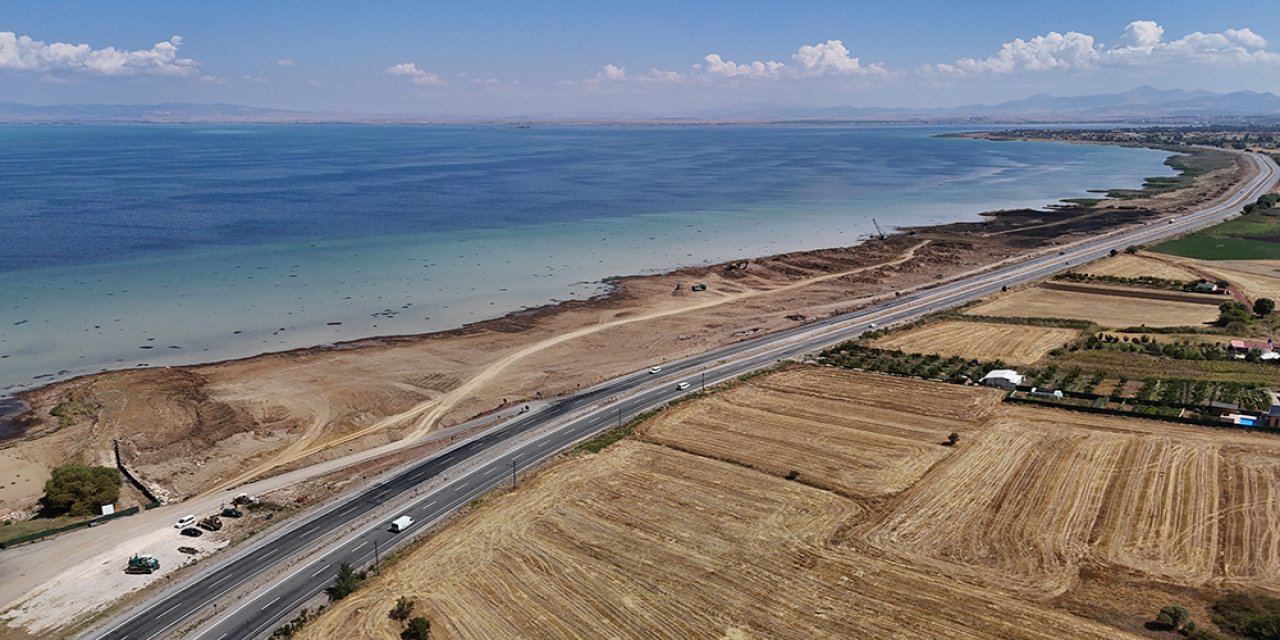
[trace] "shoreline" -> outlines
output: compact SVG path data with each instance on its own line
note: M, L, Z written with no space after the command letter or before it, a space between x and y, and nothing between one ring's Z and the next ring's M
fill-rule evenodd
M20 438L32 421L31 411L37 404L33 399L47 394L51 389L80 383L93 378L133 371L176 369L185 370L212 367L267 358L304 356L339 351L356 351L371 347L384 347L446 340L491 330L504 332L523 331L544 318L589 308L607 309L628 301L627 284L654 278L680 276L697 277L730 264L772 260L825 252L854 250L877 238L872 233L858 236L856 243L839 246L825 246L762 256L754 256L705 265L688 265L664 271L609 276L586 283L605 290L584 299L548 299L543 305L527 306L498 315L439 330L422 332L377 334L278 350L265 350L249 354L171 365L124 366L83 373L60 379L41 381L37 385L0 393L0 445ZM1069 200L1059 199L1042 205L1040 209L994 209L973 214L974 220L917 226L897 227L880 240L923 233L956 231L967 234L971 228L990 226L993 222L1000 225L1011 218L1049 214L1068 214L1093 207L1073 205ZM1015 138L997 138L998 132L967 132L961 133L936 134L940 137L1019 141ZM15 413L3 414L6 402L21 404L23 409ZM1145 148L1170 153L1169 157L1182 152L1163 147L1125 145ZM1125 200L1103 199L1103 203L1124 204ZM1095 142L1074 142L1074 144L1115 144Z

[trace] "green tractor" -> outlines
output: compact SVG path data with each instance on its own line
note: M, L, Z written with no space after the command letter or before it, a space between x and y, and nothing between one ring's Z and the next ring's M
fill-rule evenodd
M159 569L160 564L158 559L152 555L135 554L129 559L127 567L125 571L128 574L150 574L154 571Z

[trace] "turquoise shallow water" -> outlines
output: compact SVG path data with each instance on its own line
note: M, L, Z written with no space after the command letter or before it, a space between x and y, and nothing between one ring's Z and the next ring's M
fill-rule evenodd
M110 368L194 363L379 335L437 331L529 306L600 294L602 278L793 250L853 244L872 231L872 216L888 227L968 220L990 209L1040 206L1096 188L1137 187L1144 176L1169 175L1164 152L1108 147L933 138L945 129L922 127L571 127L502 128L329 126L183 127L0 127L0 324L0 390L10 392L70 376Z

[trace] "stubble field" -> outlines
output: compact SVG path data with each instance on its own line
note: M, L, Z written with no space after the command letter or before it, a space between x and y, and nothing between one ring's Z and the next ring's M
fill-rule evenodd
M765 376L664 412L600 455L578 455L541 473L517 491L497 498L430 539L377 580L311 624L301 637L396 638L400 628L386 616L398 596L409 596L432 622L433 638L851 638L1122 638L1147 636L1149 592L1174 586L1203 594L1234 588L1274 589L1280 573L1280 441L1262 435L1002 404L991 390L805 366ZM939 444L950 430L962 434L955 448Z
M944 321L903 332L891 334L872 343L875 347L912 353L935 354L946 357L957 356L969 359L1000 360L1013 364L1029 364L1038 361L1052 350L1079 336L1079 331L1069 328L1032 326L956 321Z
M1108 328L1136 327L1144 324L1153 327L1199 325L1216 319L1219 311L1214 305L1165 300L1138 298L1033 287L999 297L967 310L968 314L1007 317L1028 317L1061 318L1088 320Z

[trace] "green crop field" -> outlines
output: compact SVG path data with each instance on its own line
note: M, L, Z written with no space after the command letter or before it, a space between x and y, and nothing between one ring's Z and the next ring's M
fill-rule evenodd
M1271 209L1244 215L1240 217L1189 235L1150 247L1153 251L1186 257L1212 260L1235 259L1280 259L1280 210Z

